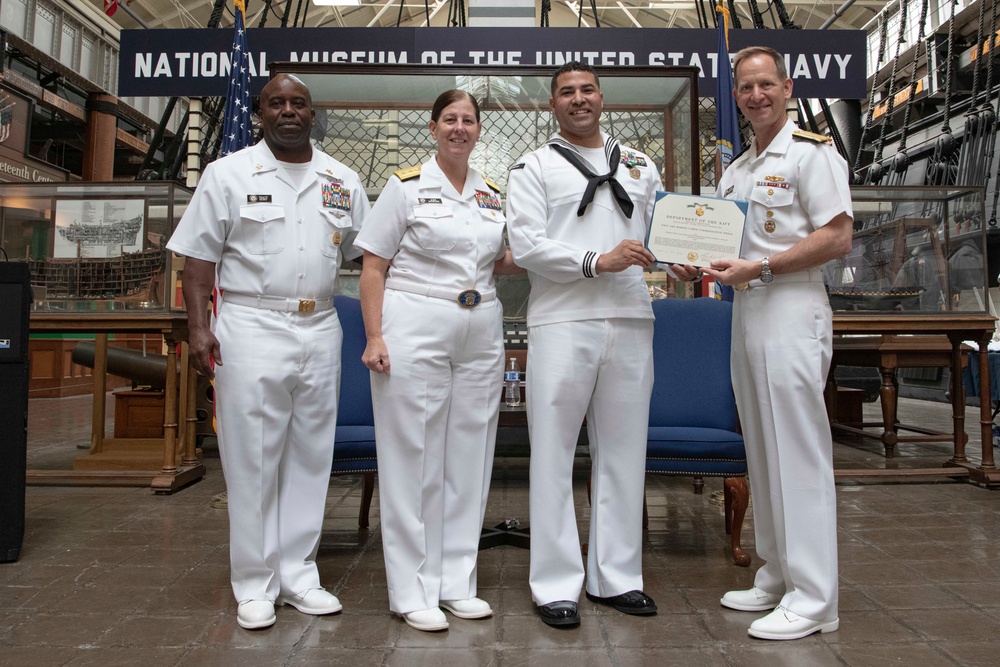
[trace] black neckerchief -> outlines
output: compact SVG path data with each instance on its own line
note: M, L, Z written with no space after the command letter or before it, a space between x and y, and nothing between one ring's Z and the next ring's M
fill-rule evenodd
M612 189L612 193L620 208L627 218L631 218L634 209L634 205L624 188L614 177L620 162L620 149L617 141L609 137L605 144L605 152L608 157L610 170L607 174L597 175L591 170L588 164L571 144L559 138L553 138L547 144L563 157L588 179L587 185L577 213L578 217L582 217L595 195L597 187L604 183L609 183Z

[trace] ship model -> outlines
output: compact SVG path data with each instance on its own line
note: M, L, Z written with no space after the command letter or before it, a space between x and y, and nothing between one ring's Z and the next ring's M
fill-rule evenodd
M142 226L143 219L141 215L130 219L109 224L87 225L74 222L67 226L58 228L58 232L63 239L73 243L81 243L85 245L121 245L130 246L135 245L137 236Z
M28 259L32 284L44 288L45 298L50 301L54 299L79 299L129 301L149 303L159 303L157 286L165 268L166 249L161 247L131 252L123 252L119 257L105 258L64 258Z

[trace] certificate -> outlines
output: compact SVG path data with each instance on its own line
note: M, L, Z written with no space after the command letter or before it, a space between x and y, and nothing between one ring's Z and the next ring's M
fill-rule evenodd
M646 241L646 246L659 263L689 264L698 267L708 267L713 260L739 258L748 206L746 202L699 195L658 192Z

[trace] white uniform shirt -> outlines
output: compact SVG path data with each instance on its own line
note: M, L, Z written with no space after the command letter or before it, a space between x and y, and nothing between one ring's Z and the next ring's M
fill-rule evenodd
M505 254L503 231L506 220L502 211L500 196L489 187L479 172L469 168L463 193L457 192L433 158L422 165L419 176L402 181L397 175L390 178L375 204L365 227L355 240L355 246L391 261L387 278L452 289L457 293L469 289L483 291L494 288L493 263Z
M292 298L321 298L333 295L342 258L353 259L361 254L352 244L370 209L366 195L356 173L324 153L314 149L308 172L298 185L291 181L263 140L257 144L209 164L190 203L167 246L172 252L218 264L219 286L224 290L248 294Z
M598 186L594 199L581 218L576 215L588 180L577 169L551 147L546 145L527 155L510 170L508 190L509 240L515 263L528 270L531 286L527 317L530 326L560 322L612 318L653 319L649 295L642 268L634 266L622 272L594 275L598 255L612 251L624 239L645 240L657 191L662 185L655 164L649 156L623 146L616 178L635 204L631 218L626 218L614 198L609 184ZM633 178L629 171L637 169L639 178ZM609 171L606 164L598 175ZM602 134L605 146L610 139Z
M745 201L749 203L741 254L741 258L754 261L785 251L844 212L853 217L847 164L832 145L794 137L795 124L789 119L763 153L758 156L755 141L751 141L748 149L732 162L721 178L716 194L720 197Z

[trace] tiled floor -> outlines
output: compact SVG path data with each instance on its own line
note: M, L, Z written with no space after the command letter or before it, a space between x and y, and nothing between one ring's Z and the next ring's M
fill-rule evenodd
M0 664L5 665L353 665L694 665L717 666L790 665L996 665L1000 611L1000 493L949 480L883 484L838 483L841 577L841 630L784 644L749 639L745 628L759 615L730 611L717 604L722 591L751 585L753 569L736 568L728 557L717 481L708 480L704 496L692 495L689 480L652 478L647 483L651 522L644 548L645 588L659 603L659 615L635 619L582 600L583 623L576 629L555 631L536 618L527 587L528 553L509 546L480 554L480 594L495 607L495 617L479 621L452 620L449 632L429 634L412 630L388 612L377 503L370 531L357 531L358 480L333 479L319 562L325 585L343 600L344 612L328 617L307 617L289 607L279 608L276 626L252 633L238 628L229 582L226 511L210 508L209 499L224 488L218 458L207 457L208 478L170 497L154 496L147 489L28 487L27 531L20 561L0 566ZM68 467L89 430L90 398L32 401L29 422L29 468ZM939 465L949 453L945 445L905 445L897 459L887 465L877 441L836 445L838 468ZM499 458L486 521L527 516L526 459ZM947 423L947 405L903 400L902 419L928 425ZM580 458L576 477L580 524L586 523L586 461ZM752 548L752 520L747 520L743 541ZM978 452L978 439L972 434L970 454ZM977 411L969 409L969 424L977 424Z

